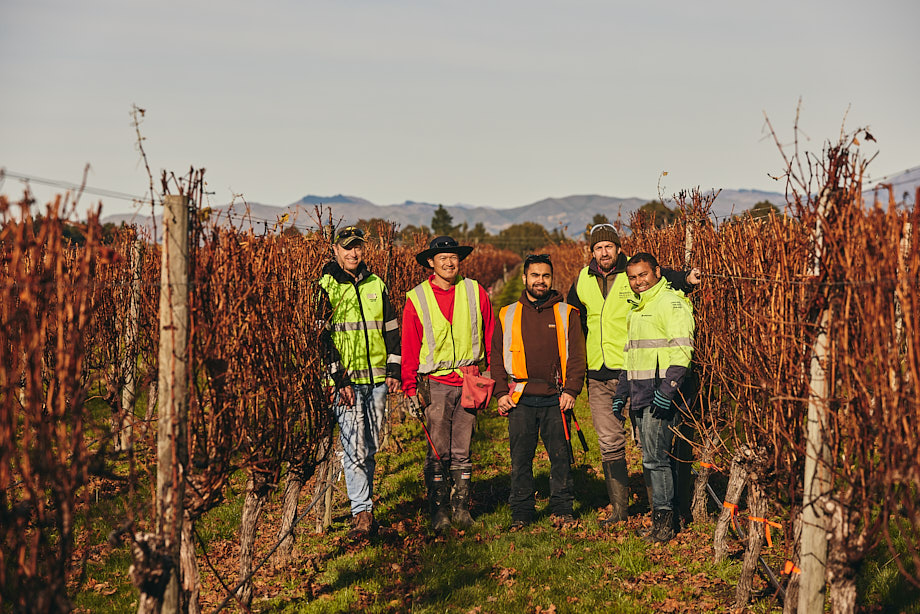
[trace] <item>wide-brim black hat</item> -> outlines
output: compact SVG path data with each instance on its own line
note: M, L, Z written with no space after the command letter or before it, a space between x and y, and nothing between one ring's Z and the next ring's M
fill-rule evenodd
M428 264L428 260L438 253L454 253L458 255L460 261L464 260L473 250L473 247L459 245L456 240L448 236L438 236L431 240L428 249L424 250L416 255L417 262L424 268L433 268Z

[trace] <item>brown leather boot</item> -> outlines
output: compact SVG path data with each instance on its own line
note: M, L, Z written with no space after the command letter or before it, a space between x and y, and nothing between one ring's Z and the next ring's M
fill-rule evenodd
M372 511L362 511L354 516L354 527L349 534L354 539L372 536L376 534L378 526L374 517Z

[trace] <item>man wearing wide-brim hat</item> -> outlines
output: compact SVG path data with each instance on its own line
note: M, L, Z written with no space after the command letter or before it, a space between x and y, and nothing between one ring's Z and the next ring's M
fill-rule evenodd
M469 512L469 498L472 467L470 447L476 413L461 406L462 367L476 365L482 370L488 369L490 340L493 333L494 319L488 294L480 284L459 274L459 264L473 251L472 247L459 245L451 236L439 236L431 241L428 248L416 255L417 263L432 271L428 279L409 291L403 314L402 339L402 386L411 408L419 409L418 378L426 379L430 392L430 405L424 409L424 417L431 439L424 470L433 529L440 532L450 527L451 520L464 529L474 522Z

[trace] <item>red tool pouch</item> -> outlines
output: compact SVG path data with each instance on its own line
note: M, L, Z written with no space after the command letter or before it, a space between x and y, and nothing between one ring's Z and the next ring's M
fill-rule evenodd
M477 410L486 408L490 402L495 381L488 377L481 375L477 366L472 365L459 368L463 376L463 381L461 397L461 404L464 408L469 409Z

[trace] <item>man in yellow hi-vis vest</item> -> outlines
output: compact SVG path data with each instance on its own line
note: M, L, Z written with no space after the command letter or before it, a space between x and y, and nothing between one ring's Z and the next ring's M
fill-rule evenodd
M343 469L354 522L352 537L363 537L373 534L377 527L373 512L373 482L379 437L385 419L386 393L399 391L400 365L400 341L397 317L382 280L369 271L363 260L365 237L361 228L350 226L339 230L332 248L334 259L325 265L319 284L322 289L321 299L327 302L326 312L330 314L324 335L330 384L336 388L333 407L340 430Z
M626 340L626 318L631 308L630 302L634 297L625 274L627 257L620 248L620 239L614 225L607 223L594 225L590 230L590 246L593 256L588 266L584 267L567 294L567 303L579 309L582 328L586 338L588 401L598 441L609 501L613 509L609 516L601 522L602 527L626 520L628 513L628 501L625 416L623 411L613 412L612 405L623 363L623 350ZM689 293L699 282L699 269L693 269L686 273L662 268L662 273L674 287Z
M442 531L450 527L451 521L464 529L473 524L469 508L472 467L470 449L476 412L461 406L462 378L461 367L489 368L489 347L493 326L493 314L488 294L480 284L459 274L459 263L472 252L473 247L460 245L448 235L433 238L428 248L416 255L416 262L433 272L430 277L408 292L403 315L402 340L402 386L411 410L426 421L431 440L424 469L433 530ZM430 404L421 416L417 376L430 386Z
M675 487L677 475L677 455L672 449L675 439L674 434L681 421L681 412L691 400L691 391L682 384L692 385L690 373L695 327L691 304L682 292L674 290L661 276L661 270L655 258L648 253L638 253L630 259L625 269L631 288L640 297L627 317L627 339L624 363L613 404L614 411L622 411L627 399L631 399L633 416L640 431L643 465L651 482L653 521L652 530L644 536L648 542L667 542L675 536Z
M492 339L492 377L496 382L494 393L498 401L499 414L508 417L511 464L511 493L509 498L513 530L531 523L535 512L535 490L532 464L539 436L542 439L551 463L549 511L561 525L572 521L574 494L570 472L569 443L565 436L568 418L565 414L574 407L575 399L582 390L586 370L584 340L577 310L564 302L561 294L552 288L553 270L549 255L541 254L526 257L523 270L524 289L518 301L501 309Z

